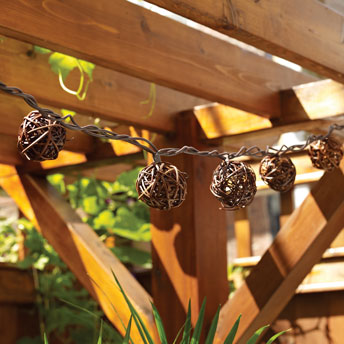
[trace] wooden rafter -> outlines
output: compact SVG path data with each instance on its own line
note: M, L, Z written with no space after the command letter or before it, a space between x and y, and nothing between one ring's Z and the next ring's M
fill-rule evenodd
M237 344L245 343L254 330L274 320L292 297L296 289L311 269L313 265L319 261L323 253L343 228L344 220L344 161L342 161L341 168L332 173L328 173L317 183L301 206L294 211L276 237L274 241L247 278L243 286L239 288L233 298L222 307L216 339L216 343L222 343L228 330L233 324L238 315L242 313L243 317L238 331Z
M0 18L0 33L12 37L76 56L105 67L160 84L199 97L232 105L255 113L279 116L279 99L277 91L314 80L314 77L298 73L259 56L245 51L238 47L128 2L124 0L116 1L104 0L96 1L74 1L67 4L55 0L43 4L39 1L28 2L24 3L18 0L13 0L11 4L3 3ZM30 25L34 20L40 21L40 26ZM124 117L129 113L125 110Z
M192 96L161 86L156 85L156 98L151 100L145 105L141 103L149 98L151 84L147 82L97 65L93 72L93 81L90 85L85 100L80 102L76 97L64 92L58 83L58 75L51 70L47 56L34 52L32 44L26 43L6 37L0 45L0 57L1 63L0 68L2 81L9 85L16 85L27 93L33 94L42 105L60 113L61 108L75 111L81 114L120 123L128 124L149 129L160 132L171 132L175 131L174 115L179 112L193 108L194 106L207 103L206 100ZM72 89L77 89L80 79L80 73L76 69L68 75L65 84ZM22 116L31 109L23 101L18 99L14 106L17 111L23 109ZM11 98L1 98L1 107L7 110L11 105ZM153 108L153 116L148 116L151 108ZM9 121L12 116L13 109L11 107Z
M126 325L130 317L130 312L121 293L115 285L111 270L115 273L123 286L128 296L140 314L154 339L158 342L158 338L149 301L150 297L130 273L105 246L91 228L80 219L66 201L43 179L36 178L29 175L17 175L14 167L8 166L1 166L1 173L7 172L6 176L0 179L0 184L5 190L16 202L18 206L26 217L33 222L43 235L50 243L84 286L99 303L110 321L116 326L120 333L124 334L125 330L121 321ZM132 332L132 337L134 341L140 342L140 337L135 327ZM11 171L12 175L8 177Z
M256 1L236 0L215 2L211 0L196 1L192 0L148 0L150 2L209 27L268 52L294 62L311 70L340 82L344 82L344 63L342 57L344 50L342 42L342 26L343 16L335 11L331 11L318 1L308 0L301 1L296 0Z

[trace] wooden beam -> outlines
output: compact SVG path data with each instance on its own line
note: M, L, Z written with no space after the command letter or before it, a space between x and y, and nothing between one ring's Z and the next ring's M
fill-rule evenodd
M209 187L213 171L219 161L215 159L192 156L180 155L179 156L167 159L181 170L188 173L188 188L186 200L180 207L167 212L155 210L151 210L153 257L153 264L152 285L154 301L158 307L165 325L169 340L173 339L184 322L189 300L191 299L192 315L192 322L194 326L203 300L207 296L207 305L205 319L205 326L207 330L218 306L227 300L229 289L227 275L226 242L227 242L225 212L219 210L220 205L210 192ZM199 145L199 128L195 119L192 114L186 113L178 119L179 138L178 145L192 145L201 149L206 147Z
M106 247L91 228L81 220L67 202L58 194L56 190L43 179L35 178L29 175L14 175L10 177L0 179L0 184L5 190L16 202L18 206L28 219L35 223L38 229L54 248L82 284L99 303L110 321L116 326L120 333L124 334L125 330L120 319L127 325L130 317L130 312L121 293L116 286L111 271L116 274L128 296L144 321L154 339L159 342L149 301L150 297L130 273ZM132 332L133 341L140 341L140 337L135 327Z
M310 127L314 128L318 126L311 124L313 120L337 120L336 116L338 116L338 121L343 120L344 108L344 86L331 80L323 80L294 87L290 89L280 92L281 100L281 116L270 120L266 118L228 106L216 103L198 106L194 108L194 112L204 132L204 136L208 139L212 139L229 136L261 131L269 129L269 132L273 134L282 132L286 130L295 131L305 126L306 129ZM321 122L313 122L319 124Z
M57 112L62 108L75 111L81 114L120 123L128 124L149 129L160 132L171 132L175 130L174 118L175 114L193 108L194 106L207 103L204 99L195 97L160 86L156 86L156 93L155 106L152 99L147 105L141 103L149 98L151 84L147 82L97 65L93 72L93 81L89 86L85 100L81 102L74 96L63 91L59 84L58 77L51 69L48 56L33 52L33 45L6 37L0 44L0 62L1 81L9 85L16 85L25 92L33 95L45 106L49 108L56 108ZM66 85L72 89L77 89L80 81L80 73L76 69L67 76ZM147 117L152 106L154 107L153 116ZM7 101L1 101L2 107L7 105ZM20 107L26 105L22 100L18 100L24 105L18 104ZM10 108L8 114L13 112ZM25 110L22 115L26 114Z
M344 63L341 57L344 51L342 40L342 27L343 15L329 10L320 3L312 0L305 0L301 3L297 0L284 1L278 0L272 3L268 1L257 1L233 0L226 2L207 0L196 2L192 0L148 0L150 2L218 31L270 53L296 63L311 70L340 82L344 82Z
M298 84L314 81L314 77L301 74L247 51L170 19L123 0L77 1L62 3L56 0L44 4L37 0L25 3L19 0L13 0L10 5L4 2L0 16L0 33L12 37L85 59L98 65L131 75L199 97L220 102L260 114L280 116L278 91ZM127 108L122 116L129 118ZM35 21L40 22L39 27L31 23ZM154 118L154 123L160 122Z
M237 244L237 257L239 258L252 256L252 240L251 235L250 222L248 216L247 208L242 208L235 212L234 215L235 221L234 219L234 224L235 236Z
M32 276L28 271L22 270L15 267L0 263L0 304L8 303L31 304L35 302L35 289Z
M242 321L239 327L236 344L245 343L251 334L258 328L273 321L283 309L314 264L318 262L326 249L343 228L344 220L344 161L342 161L341 168L332 173L328 173L317 183L301 206L295 210L278 234L272 244L240 288L236 292L233 298L228 301L222 308L215 343L222 343L229 329L233 324L238 315L242 313Z

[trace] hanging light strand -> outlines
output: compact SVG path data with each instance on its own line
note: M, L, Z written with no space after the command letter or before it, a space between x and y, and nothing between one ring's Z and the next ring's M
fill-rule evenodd
M248 148L244 146L240 148L237 152L219 152L218 150L202 151L190 146L184 146L180 148L166 148L158 149L150 140L140 137L133 137L129 135L122 134L118 134L109 130L103 129L93 125L80 126L71 115L62 116L49 109L40 107L33 96L25 93L17 87L9 87L0 81L0 89L9 94L20 97L31 107L39 111L44 117L52 119L57 122L62 126L68 129L76 131L80 131L93 137L124 141L139 147L144 150L152 154L155 162L160 162L162 156L168 157L183 154L187 154L208 157L212 157L219 158L226 161L243 156L261 158L265 156L275 156L305 150L307 146L316 141L326 139L332 134L334 130L344 130L344 125L333 124L329 126L328 131L325 135L310 135L303 144L297 144L289 146L283 145L278 148L267 146L265 151L257 146L253 146ZM70 123L65 122L69 119Z

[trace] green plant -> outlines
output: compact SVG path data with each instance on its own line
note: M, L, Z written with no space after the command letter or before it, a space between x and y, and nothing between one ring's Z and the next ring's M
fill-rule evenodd
M138 195L135 186L135 182L140 169L139 167L119 175L115 182L112 183L98 180L94 178L79 177L73 184L65 185L63 174L56 174L48 176L49 182L62 194L66 197L74 209L78 209L83 215L83 220L91 226L97 233L104 242L110 237L115 237L116 243L115 247L111 248L114 254L124 263L128 263L146 268L151 268L151 257L150 253L131 246L131 241L140 241L147 242L151 241L149 208L143 203L138 201Z
M53 72L57 74L59 78L59 82L62 89L68 93L76 96L81 101L85 99L88 89L89 83L93 81L93 71L96 66L92 63L67 55L57 52L52 52L51 50L37 46L35 46L33 51L43 54L51 54L49 57L49 63ZM65 85L65 81L69 73L76 68L80 71L80 80L78 88L76 91L70 89ZM87 75L88 79L85 86L85 75Z

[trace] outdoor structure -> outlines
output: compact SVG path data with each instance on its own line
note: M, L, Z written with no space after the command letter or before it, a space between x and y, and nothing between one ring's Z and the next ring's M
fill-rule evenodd
M125 0L30 1L2 0L0 15L0 34L5 37L0 43L0 79L5 85L17 87L36 98L40 106L59 113L61 108L76 111L75 121L84 125L90 123L90 116L100 118L113 132L152 139L158 148L191 146L201 151L237 152L241 147L272 145L280 134L302 130L319 135L326 134L331 124L342 126L344 122L344 71L342 32L344 17L335 1L296 0L282 1L147 0L182 17L177 21L148 9ZM124 322L128 324L130 312L120 291L113 287L113 270L128 296L143 318L154 340L159 341L150 303L153 299L164 321L169 339L174 337L184 322L189 300L192 300L192 324L196 322L203 299L208 298L204 324L207 329L218 307L222 305L215 342L221 344L238 315L243 314L236 343L244 344L256 328L273 322L285 308L307 275L344 228L344 161L335 171L323 173L314 168L305 152L288 153L296 166L296 183L312 183L312 190L301 206L293 211L288 191L281 198L281 229L243 284L230 299L227 272L227 213L209 190L215 168L222 161L217 158L183 154L163 158L188 174L186 199L179 207L169 210L151 209L152 254L153 258L152 295L148 294L116 257L107 249L94 232L44 178L48 174L74 170L83 173L96 167L113 166L112 170L104 169L104 179L109 171L115 175L143 161L142 148L118 141L105 142L79 131L67 131L67 142L56 160L33 162L22 157L17 150L18 129L23 119L32 109L21 98L0 92L0 186L14 199L22 213L36 226L98 303L121 334L126 333L111 304L115 304ZM45 55L34 53L33 44L97 64L86 98L81 101L63 91L55 80L46 76L52 74ZM250 226L246 206L234 212L238 257L252 257ZM293 62L313 72L296 71L273 61L268 54ZM155 88L153 113L147 116L149 105L140 105L152 88L152 82ZM344 290L344 282L329 282L323 292ZM77 88L80 76L74 70L68 77L69 86ZM226 37L234 38L264 51L250 51ZM326 260L331 254L342 262L343 250L327 251ZM343 143L344 131L337 130L332 135ZM268 188L256 173L258 189ZM247 160L255 170L259 170L259 160ZM137 328L132 329L132 338L140 343ZM339 235L335 247L344 246L344 240Z

